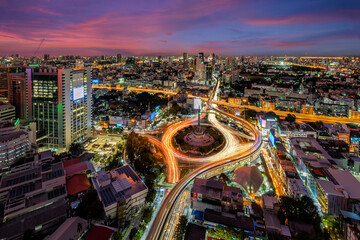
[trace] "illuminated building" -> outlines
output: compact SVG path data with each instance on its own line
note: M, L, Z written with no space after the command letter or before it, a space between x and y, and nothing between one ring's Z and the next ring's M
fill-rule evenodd
M198 82L201 83L205 80L205 68L204 59L204 55L203 53L199 53L196 59L196 71L195 75Z
M212 66L210 63L207 63L206 66L206 78L207 84L211 84L212 80L213 67Z
M31 138L32 132L25 130L20 130L17 124L15 125L9 121L2 121L0 124L0 174L9 170L11 166L18 160L26 156L29 151L30 151L31 147Z
M75 141L82 141L91 135L91 107L92 103L91 94L91 68L77 69L62 69L52 68L50 69L27 69L29 88L32 94L29 112L31 116L31 120L35 121L37 126L37 136L38 144L42 147L55 150L64 149L68 150L71 144Z

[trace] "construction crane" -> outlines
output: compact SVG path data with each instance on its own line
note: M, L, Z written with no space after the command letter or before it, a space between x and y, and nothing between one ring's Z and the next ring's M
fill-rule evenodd
M35 51L33 55L34 57L38 51L45 40L45 38L43 38L40 43L36 50Z

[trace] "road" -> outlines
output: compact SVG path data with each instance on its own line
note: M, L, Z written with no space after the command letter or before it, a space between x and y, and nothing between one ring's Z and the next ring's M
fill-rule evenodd
M163 153L166 165L168 166L168 169L167 174L168 178L167 178L169 183L176 183L179 179L180 173L179 175L179 170L177 162L172 152L170 152L168 148L161 142L155 138L151 136L147 135L145 135L149 140L152 143Z
M259 154L262 145L262 141L260 133L256 130L254 126L240 118L215 108L211 104L211 100L213 96L215 89L218 90L218 81L216 85L211 94L209 99L208 104L212 110L225 115L232 118L236 121L241 122L245 126L249 128L253 133L255 137L255 141L251 147L233 156L222 159L216 160L218 161L210 162L194 170L188 174L176 184L164 201L157 215L151 228L147 239L155 240L156 239L163 239L163 234L166 234L168 226L176 223L170 221L173 211L178 199L179 199L184 191L196 177L204 176L204 174L230 166L234 166L236 163L254 158Z

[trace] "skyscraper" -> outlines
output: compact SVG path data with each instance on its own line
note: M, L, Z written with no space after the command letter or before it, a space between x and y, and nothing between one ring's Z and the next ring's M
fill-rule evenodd
M203 64L204 62L204 53L203 52L199 52L198 55L198 56L200 59Z
M209 84L212 82L212 78L213 68L211 64L212 63L207 62L206 65L206 83Z
M117 54L117 63L120 63L122 59L122 55L121 54Z
M196 69L195 76L198 82L200 83L204 83L205 77L205 70L204 59L204 55L203 53L199 53L196 59Z
M8 84L8 99L9 103L15 106L16 112L16 117L22 120L28 120L29 98L28 84L27 81L26 72L21 72L19 73L9 73L7 74Z
M29 93L32 94L29 112L32 120L36 122L37 126L37 139L39 145L49 149L60 150L68 150L72 142L85 139L91 135L91 107L92 103L91 94L91 68L77 69L68 68L64 69L50 68L52 69L27 69L29 88Z
M189 67L188 66L188 53L184 52L183 55L183 63L185 68Z
M50 59L50 55L48 54L44 54L44 61L48 61Z

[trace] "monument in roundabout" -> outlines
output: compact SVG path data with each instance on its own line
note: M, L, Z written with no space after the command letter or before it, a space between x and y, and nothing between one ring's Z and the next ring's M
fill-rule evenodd
M189 126L182 129L174 135L173 141L173 145L177 148L177 150L183 153L193 157L197 157L209 156L214 154L222 150L225 144L225 139L223 135L215 128L209 125L205 124L201 125L200 116L200 110L198 113L198 124Z

